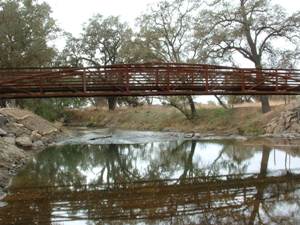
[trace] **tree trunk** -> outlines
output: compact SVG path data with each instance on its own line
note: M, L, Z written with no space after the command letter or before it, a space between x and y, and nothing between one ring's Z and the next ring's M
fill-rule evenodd
M267 113L271 111L271 108L269 102L269 97L265 95L261 95L263 96L260 96L260 100L261 104L262 113ZM262 75L263 74L259 73L258 72L257 83L261 82L261 79L263 79ZM257 70L261 70L262 68L260 61L258 64L258 61L255 65Z
M193 100L192 96L187 96L191 111L191 119L195 118L196 116L196 112L197 114L195 104Z
M216 98L219 103L224 109L228 109L227 105L225 105L227 104L223 102L221 98L217 95L215 95Z
M111 111L115 110L117 101L117 97L109 97L107 98L109 111Z
M260 96L260 98L262 109L262 113L266 113L271 111L271 108L269 102L269 97L267 96Z
M240 0L241 5L240 6L243 19L243 24L244 32L246 36L248 44L250 48L252 59L251 59L253 63L254 63L257 70L261 70L263 68L262 65L262 59L261 55L257 49L256 42L253 38L251 34L251 28L250 24L251 24L249 17L248 19L245 6L246 2L245 0ZM262 113L266 113L272 110L270 108L268 96L261 96L260 98L262 109ZM258 72L257 77L257 83L258 83L263 79L262 74L261 72Z

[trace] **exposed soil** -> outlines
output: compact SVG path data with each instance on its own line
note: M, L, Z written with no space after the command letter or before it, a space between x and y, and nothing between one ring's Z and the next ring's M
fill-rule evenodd
M61 132L60 128L40 117L26 110L14 108L2 108L0 111L0 199L3 194L3 190L8 184L10 177L15 174L18 168L22 167L31 156L42 150L56 139Z
M225 135L239 135L254 136L266 134L266 127L271 120L277 117L284 111L286 106L281 103L275 102L272 106L272 112L265 114L261 113L260 105L255 103L254 104L240 105L232 109L224 109L218 106L204 105L197 106L198 117L192 121L188 120L177 110L171 107L165 106L146 106L134 108L120 108L113 111L109 111L105 108L92 108L81 110L71 110L68 125L81 126L87 126L101 128L114 128L134 130L185 132L192 132L204 134Z

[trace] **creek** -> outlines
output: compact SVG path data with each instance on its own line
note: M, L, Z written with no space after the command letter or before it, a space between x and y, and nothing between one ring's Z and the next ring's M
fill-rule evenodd
M134 224L300 224L300 146L265 145L260 142L249 142L226 139L188 140L183 134L97 130L79 130L72 136L38 154L12 179L8 194L3 201L7 206L0 208L0 225L13 225L49 224L58 225Z

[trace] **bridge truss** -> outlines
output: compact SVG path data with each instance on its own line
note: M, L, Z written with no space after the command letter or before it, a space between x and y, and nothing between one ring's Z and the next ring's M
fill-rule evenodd
M200 95L295 95L300 93L300 70L272 69L257 70L257 69L238 68L196 64L129 64L98 67L72 68L31 68L9 69L0 69L0 99L63 97L84 97L107 96L153 96Z

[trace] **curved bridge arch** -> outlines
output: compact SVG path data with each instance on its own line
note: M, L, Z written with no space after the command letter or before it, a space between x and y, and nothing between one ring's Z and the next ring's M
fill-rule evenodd
M158 63L149 63L145 64L125 64L96 67L86 67L78 68L68 67L24 68L0 69L0 99L19 98L74 97L117 96L148 96L201 95L214 95L218 94L225 95L293 95L300 94L300 70L274 69L267 69L261 70L246 68L239 68L200 64L180 64Z

